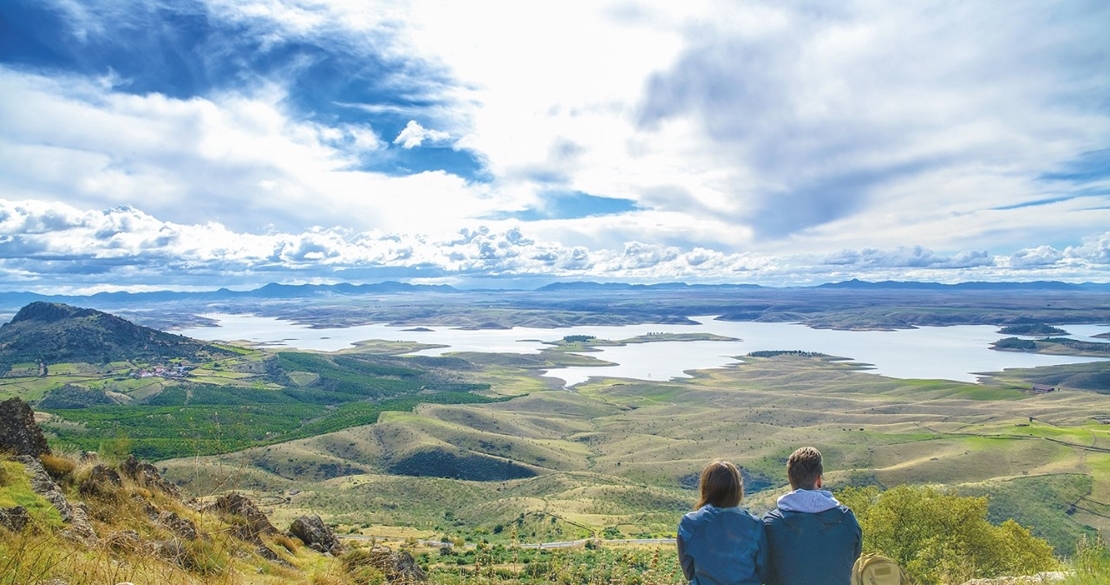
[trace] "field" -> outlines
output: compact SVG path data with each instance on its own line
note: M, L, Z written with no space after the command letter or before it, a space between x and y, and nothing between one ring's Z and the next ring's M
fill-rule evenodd
M509 400L479 404L423 404L411 412L384 412L375 424L210 458L163 461L170 475L198 494L230 487L245 489L268 502L272 513L282 519L311 509L348 532L372 535L407 527L422 536L505 542L511 525L523 543L607 536L616 537L671 537L679 516L693 504L697 473L707 460L724 457L744 466L748 506L758 513L770 508L785 484L783 463L798 445L814 444L826 455L827 484L834 489L860 485L941 484L966 494L993 495L991 514L996 521L1013 517L1066 554L1079 536L1110 525L1110 428L1095 418L1110 411L1110 398L1096 393L1066 389L1045 395L1030 394L1025 377L1043 377L1045 371L1007 372L1005 379L984 385L925 380L895 380L859 372L841 361L817 356L780 355L749 359L737 367L701 372L691 380L657 383L601 378L568 390L542 388L529 371L537 357L469 354L475 381L491 371L491 392L520 395Z

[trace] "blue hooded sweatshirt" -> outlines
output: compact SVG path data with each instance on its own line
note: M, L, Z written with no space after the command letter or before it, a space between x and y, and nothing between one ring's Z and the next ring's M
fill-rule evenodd
M850 585L851 569L862 549L862 532L851 510L840 504L829 491L799 489L780 497L777 508L767 513L763 519L769 548L765 581L766 585Z
M678 557L684 574L692 585L757 585L761 583L767 548L763 523L747 511L738 507L718 508L712 505L706 505L698 510L685 514L680 522L677 534Z

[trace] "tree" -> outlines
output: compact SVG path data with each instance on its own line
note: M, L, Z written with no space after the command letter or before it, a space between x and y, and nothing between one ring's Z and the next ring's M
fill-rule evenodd
M998 527L987 522L988 498L958 496L937 487L901 485L884 492L873 486L847 489L838 494L839 499L855 511L864 535L864 552L880 552L894 559L919 583L961 583L973 578L989 578L1004 575L1027 575L1055 568L1057 564L1048 543L1032 536L1029 531L1010 519Z

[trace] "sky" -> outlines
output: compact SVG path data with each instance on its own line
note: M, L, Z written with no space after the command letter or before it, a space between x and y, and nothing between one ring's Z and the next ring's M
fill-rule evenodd
M0 290L73 293L121 290L252 288L269 283L406 282L517 289L554 281L736 283L797 287L847 280L1110 282L1110 2L1076 1L638 1L92 0L3 0L0 4Z

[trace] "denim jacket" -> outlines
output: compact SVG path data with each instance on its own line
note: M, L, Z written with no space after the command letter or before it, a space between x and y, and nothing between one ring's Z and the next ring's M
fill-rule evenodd
M767 547L763 523L747 511L739 507L721 508L706 504L698 510L685 514L680 523L677 534L678 557L684 574L692 585L759 585L762 581Z

